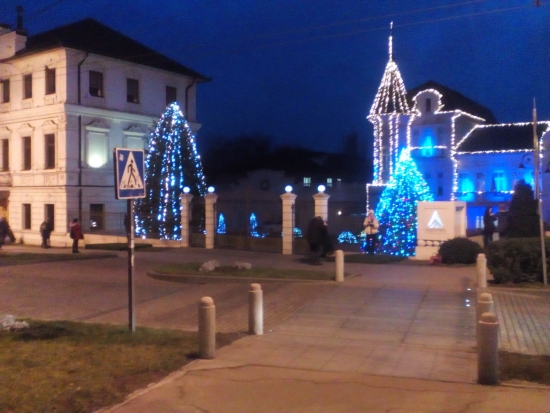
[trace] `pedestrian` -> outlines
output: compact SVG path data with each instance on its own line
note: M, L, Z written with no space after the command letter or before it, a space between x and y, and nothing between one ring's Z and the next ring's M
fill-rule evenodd
M322 245L322 250L321 257L326 258L326 257L334 255L334 249L331 237L329 234L328 229L328 225L326 221L323 221L324 227L325 227L324 232L324 239Z
M73 239L72 250L73 253L79 253L78 248L78 244L79 240L84 239L83 232L82 234L81 226L77 218L74 218L72 222L70 224L70 238Z
M318 216L311 219L306 234L306 240L308 241L310 249L310 265L321 265L320 260L323 250L323 244L325 240L327 232L327 228L324 223L322 217Z
M5 217L0 217L0 248L1 250L5 242L6 238L7 238L12 242L16 241L13 233Z
M368 212L363 224L364 230L366 237L366 241L365 252L368 254L374 254L375 251L378 244L378 236L379 222L376 218L373 210L371 208Z
M41 248L50 248L49 242L50 238L50 235L53 229L51 224L51 220L52 219L48 218L41 224L40 228L40 232L42 240Z
M496 222L497 217L493 214L491 206L487 207L483 217L483 222L484 226L483 231L483 244L485 248L489 245L489 243L493 241L493 237L496 230L495 220Z

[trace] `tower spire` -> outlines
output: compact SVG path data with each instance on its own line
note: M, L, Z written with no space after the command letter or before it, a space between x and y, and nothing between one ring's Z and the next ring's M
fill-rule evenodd
M390 24L390 28L389 45L389 61L393 61L393 21Z

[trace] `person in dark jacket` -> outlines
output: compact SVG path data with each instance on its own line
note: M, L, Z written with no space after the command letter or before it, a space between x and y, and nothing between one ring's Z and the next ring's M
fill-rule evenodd
M320 262L320 258L323 252L323 245L327 237L327 228L322 217L318 216L312 219L309 224L306 234L306 238L309 244L310 248L310 263L313 265L322 265Z
M70 224L70 237L73 241L72 248L72 252L75 253L79 253L78 248L78 243L80 239L84 239L83 233L82 232L80 223L79 223L77 218L74 218L72 222Z
M53 229L51 224L51 220L52 219L48 218L41 224L40 228L40 232L42 240L41 248L50 248L49 242L50 236L51 233Z
M4 217L0 217L0 250L4 244L6 237L8 237L11 242L15 242L15 238L13 233L7 221Z
M497 218L493 213L491 207L487 207L483 217L484 228L483 229L483 244L486 248L493 239L493 235L496 231L496 227L495 223Z

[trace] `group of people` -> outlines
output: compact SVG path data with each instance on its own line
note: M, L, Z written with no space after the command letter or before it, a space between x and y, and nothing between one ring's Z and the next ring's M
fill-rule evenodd
M73 240L72 245L72 253L79 253L78 246L79 240L84 239L82 231L81 226L77 218L74 218L70 224L70 238ZM53 229L52 221L49 217L41 224L40 228L40 232L42 240L41 247L46 249L47 248L51 248L50 243L50 236Z

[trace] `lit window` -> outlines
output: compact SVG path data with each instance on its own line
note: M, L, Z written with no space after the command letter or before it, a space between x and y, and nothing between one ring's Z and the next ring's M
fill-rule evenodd
M104 166L107 162L107 135L100 133L89 133L87 138L87 162L90 167L97 168Z
M333 182L332 178L327 178L327 187L332 187Z
M495 192L499 192L507 190L506 189L505 176L503 171L495 171L493 174L493 188Z
M306 187L312 186L311 185L311 177L304 177L303 180L303 186Z

